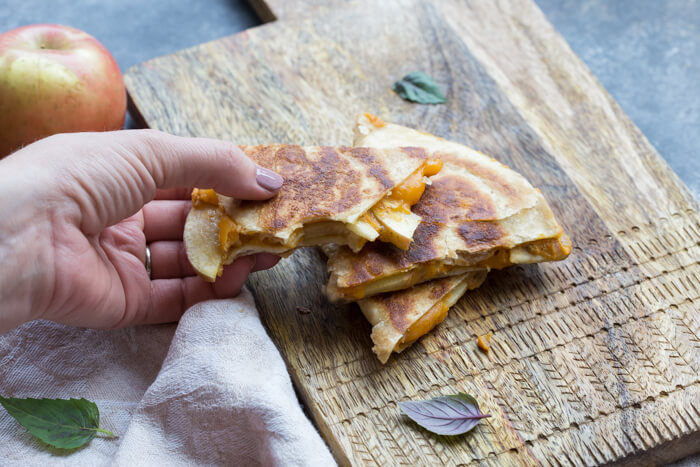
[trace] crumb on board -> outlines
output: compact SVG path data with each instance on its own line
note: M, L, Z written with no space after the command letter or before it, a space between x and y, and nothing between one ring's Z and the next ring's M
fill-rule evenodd
M307 314L311 313L311 311L308 307L302 306L297 306L296 309L300 314Z
M492 331L486 334L487 335L478 336L477 343L478 347L483 351L487 353L489 352L490 348L490 340L492 335Z

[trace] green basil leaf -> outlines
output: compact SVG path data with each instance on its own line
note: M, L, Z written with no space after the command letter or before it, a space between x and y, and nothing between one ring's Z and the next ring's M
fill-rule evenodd
M99 428L99 412L96 404L83 398L79 399L61 399L5 398L0 395L0 403L7 411L13 417L33 435L50 445L58 448L73 449L82 446L94 438L97 432L102 432L114 438L114 433Z
M393 89L401 98L405 100L422 104L440 104L448 102L446 98L432 78L423 72L416 71L408 74L398 81L393 84Z
M471 395L461 392L454 395L447 395L428 400L399 402L400 407L403 413L427 430L440 435L457 435L465 433L473 429L482 418L490 417L490 414L483 414L480 410L476 399Z

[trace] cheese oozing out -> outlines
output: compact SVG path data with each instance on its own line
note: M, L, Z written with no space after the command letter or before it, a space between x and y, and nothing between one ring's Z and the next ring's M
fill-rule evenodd
M428 177L437 174L443 165L439 159L428 159L411 175L377 203L354 223L346 223L335 221L322 221L306 224L286 242L268 235L243 231L243 228L223 211L218 221L219 235L219 245L223 253L242 245L256 245L277 250L329 243L347 245L354 251L358 251L368 241L380 240L391 243L402 249L408 249L414 232L420 222L420 217L411 212L411 207L418 202L424 191ZM201 189L195 188L192 192L192 208L203 208L207 205L222 208L219 204L218 195L211 189Z
M380 240L384 242L391 243L405 251L409 248L414 233L421 221L421 217L411 212L411 207L419 201L424 192L429 177L437 174L442 169L442 161L438 159L429 159L416 171L393 190L389 195L385 197L376 204L355 223L349 226L350 230L369 241Z
M515 264L525 264L548 261L565 257L570 253L571 245L570 239L563 234L557 237L537 240L510 248L501 248L495 249L485 258L474 261L446 262L439 260L419 264L409 269L398 271L389 275L380 275L358 285L346 287L339 287L329 284L329 290L336 289L329 295L348 301L354 301L382 293L406 289L412 286L432 279L460 274L478 269L500 269Z
M394 349L395 352L401 352L419 338L426 334L445 319L448 311L461 297L466 292L468 285L468 281L464 280L445 295L437 302L423 315L406 330L403 337L396 345Z

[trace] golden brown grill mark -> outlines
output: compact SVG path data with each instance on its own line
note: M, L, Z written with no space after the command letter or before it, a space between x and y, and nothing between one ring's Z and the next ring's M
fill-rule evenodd
M310 165L310 162L306 156L306 151L301 146L295 145L281 145L276 151L274 155L274 167L284 173L292 174L298 172L303 172L306 166Z
M256 163L264 167L273 168L276 150L276 145L262 145L260 146L239 146L244 153Z
M437 251L434 244L435 239L439 237L440 233L446 226L440 224L421 222L414 233L413 240L408 250L404 251L392 246L396 257L396 261L402 268L407 267L413 264L425 262L435 259L438 255Z
M419 202L413 207L413 211L424 219L414 233L413 240L408 250L402 250L390 244L375 242L367 244L358 254L352 264L347 286L360 284L382 275L385 270L399 270L438 259L441 253L436 246L442 230L455 226L464 240L467 251L480 251L499 245L505 234L495 222L469 220L472 218L491 218L495 210L489 199L479 192L475 186L461 177L446 175L434 176L432 185L428 186Z
M495 247L501 245L501 240L505 237L506 233L502 229L496 222L473 221L461 224L458 229L459 233L465 242L467 250L472 252L476 251L487 250Z
M414 206L413 211L422 217L425 222L442 223L460 222L469 219L493 219L496 215L496 209L489 198L483 194L477 186L462 177L439 174L432 179L432 184L427 187L420 201Z
M449 162L465 168L471 173L481 178L499 192L505 194L512 199L520 199L522 194L517 188L513 186L503 177L502 173L490 167L457 155L453 153L445 153L437 151L434 156L443 160L443 162Z
M391 188L394 185L390 178L386 169L382 164L377 163L376 159L370 148L361 148L347 148L351 153L356 158L363 161L366 166L369 167L368 174L379 181L385 189Z
M434 239L438 237L445 226L440 224L431 224L422 222L415 231L412 242L408 250L402 250L391 244L380 242L373 242L366 244L362 250L355 256L355 260L351 262L351 271L348 278L348 286L356 285L373 279L382 275L387 267L391 269L404 269L416 264L428 262L438 258L440 252L435 248Z
M424 148L416 147L401 147L400 150L409 157L421 159L425 159L428 155Z
M312 165L306 156L306 152L301 146L293 145L283 145L276 151L274 159L274 166L285 179L284 194L273 201L274 210L271 210L272 222L268 225L277 230L287 227L290 221L289 213L294 209L300 210L306 215L311 214L308 203L309 196L313 194L313 190L307 190L305 183L309 177L314 173Z
M482 195L476 187L461 177L440 174L433 178L432 184L428 186L420 200L413 208L413 212L421 216L423 220L414 233L413 240L408 250L402 250L392 245L378 242L369 243L358 254L352 264L348 284L359 284L373 279L379 276L387 269L402 269L437 259L440 253L436 247L436 242L442 231L450 226L471 224L470 218L492 218L496 211L489 199ZM467 230L463 234L460 226L460 232L470 246L480 241L484 242L492 237L500 239L503 235L500 229L496 232L492 226L490 230L479 229L473 232ZM479 244L474 247L481 250L483 245Z
M438 282L434 284L430 291L430 299L435 300L443 297L447 292L450 288L451 282L443 280Z
M357 261L351 261L350 283L355 284L369 281L382 274L387 263L386 257L384 256L385 252L381 247L378 248L377 242L367 243L358 255ZM385 244L388 247L393 247L393 245ZM396 250L402 251L397 248Z
M336 202L332 204L331 208L336 211L343 211L354 205L361 196L358 183L357 182L359 174L345 166L335 148L329 147L324 147L321 149L322 157L320 163L321 176L326 177L328 189L333 189L329 187L340 187L342 191L340 199Z
M380 301L389 313L390 320L394 328L403 334L411 324L411 320L407 319L407 311L412 309L412 304L411 295L403 293L397 294L388 293L378 297Z
M289 226L294 219L327 216L334 212L342 212L352 207L361 197L360 189L364 174L348 164L334 147L319 147L318 158L311 159L303 147L296 145L242 146L245 153L258 164L275 170L285 178L283 189L278 196L269 202L265 209L261 211L260 225L273 230L281 230ZM382 166L368 149L358 160L374 169ZM380 181L385 188L388 182L390 188L393 184L385 170ZM340 149L350 156L357 156L351 148ZM256 202L243 202L247 204Z

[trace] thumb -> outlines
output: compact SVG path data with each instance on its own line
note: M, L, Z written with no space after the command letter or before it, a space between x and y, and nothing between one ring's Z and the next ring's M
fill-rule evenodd
M283 183L282 177L257 165L232 143L213 139L179 137L153 130L128 130L124 131L56 135L28 146L7 159L20 165L26 164L25 159L34 157L34 166L49 173L48 179L59 185L56 190L49 190L47 196L54 197L55 192L66 193L77 209L72 209L65 219L75 218L74 222L86 233L93 234L134 214L155 197L158 189L189 187L213 188L219 193L239 199L262 200L272 197Z
M128 139L129 152L136 156L149 172L157 189L183 187L212 188L219 193L239 199L256 200L264 200L274 195L283 183L283 178L271 170L259 166L246 156L238 146L230 142L212 139L180 137L153 130L136 130L123 132Z

